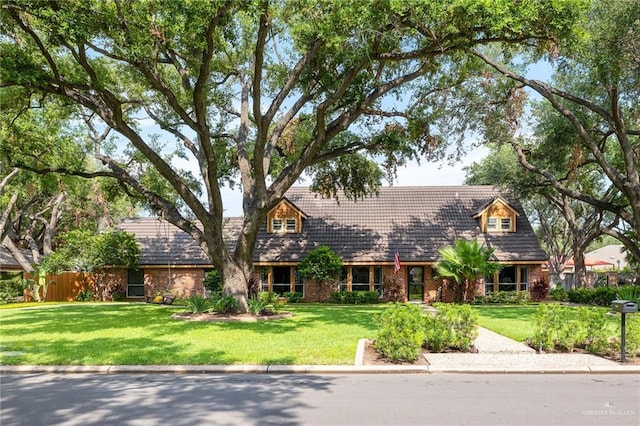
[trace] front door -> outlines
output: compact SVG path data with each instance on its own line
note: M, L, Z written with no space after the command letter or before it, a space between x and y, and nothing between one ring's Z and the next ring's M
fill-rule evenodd
M408 267L408 290L407 292L409 301L423 301L424 287L423 271L423 267Z

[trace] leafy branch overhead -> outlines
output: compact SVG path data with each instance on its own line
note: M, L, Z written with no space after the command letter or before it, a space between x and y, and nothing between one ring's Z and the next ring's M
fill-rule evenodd
M88 177L100 174L117 180L127 193L145 200L149 208L189 234L209 256L222 275L226 293L238 298L240 311L246 309L246 284L252 273L252 251L266 214L306 172L311 176L313 188L325 196L359 198L376 191L385 176L392 182L396 169L410 159L443 157L452 142L461 146L466 129L471 128L480 111L460 110L455 100L467 77L478 70L478 62L467 49L492 45L526 47L536 57L556 45L558 40L574 37L574 24L588 3L584 0L500 2L435 0L338 2L329 0L165 2L161 6L147 2L37 2L10 0L3 2L0 47L0 79L2 87L3 129L15 143L2 142L1 155L14 159L14 165L40 173L61 172ZM32 108L53 108L63 105L67 122L84 131L85 136L59 143L77 147L100 162L100 170L85 171L83 163L65 167L36 165L19 154L31 149L30 140L14 132L13 120ZM244 221L235 243L227 248L222 218L224 210L221 193L221 185L239 186L243 194Z

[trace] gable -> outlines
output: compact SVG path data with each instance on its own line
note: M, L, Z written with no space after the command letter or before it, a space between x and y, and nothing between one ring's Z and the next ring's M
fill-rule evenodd
M301 210L284 197L280 202L267 213L267 233L271 234L276 233L302 233L302 223L306 216L302 210Z
M497 232L516 232L517 217L519 214L508 202L501 197L496 197L496 198L474 215L472 216L479 220L479 224L481 231L486 233Z

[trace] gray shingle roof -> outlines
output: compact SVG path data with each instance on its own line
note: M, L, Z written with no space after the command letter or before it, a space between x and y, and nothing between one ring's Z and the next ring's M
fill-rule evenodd
M0 246L0 269L5 269L10 270L18 269L22 270L22 267L7 248L1 245ZM29 262L33 263L32 253L28 250L21 250L24 255Z
M547 256L540 247L520 203L501 194L491 186L426 186L422 187L393 187L381 188L379 195L352 202L341 196L339 203L332 199L324 199L301 187L290 188L285 197L307 215L301 234L267 234L265 225L259 233L254 258L255 262L298 262L311 250L321 245L328 246L346 262L392 262L397 250L403 263L437 261L439 248L451 244L458 238L473 239L495 249L494 257L500 261L545 261ZM182 264L205 265L210 263L202 251L188 235L163 222L147 218L127 220L119 227L137 235L142 249L141 264ZM519 214L516 220L517 233L483 234L473 214L501 195ZM237 233L242 222L241 218L227 218L226 229L230 236Z

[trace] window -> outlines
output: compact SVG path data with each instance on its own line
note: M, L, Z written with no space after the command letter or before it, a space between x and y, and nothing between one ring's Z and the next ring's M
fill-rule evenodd
M304 281L301 275L296 268L294 273L295 275L295 284L294 291L298 293L300 293L304 296Z
M126 298L140 298L144 297L144 270L140 269L129 269L127 272L127 287L126 291L127 295Z
M487 232L494 231L500 231L507 232L512 230L512 222L511 218L507 217L497 218L499 217L487 217Z
M260 278L261 282L261 291L264 292L268 292L269 290L269 281L268 283L269 277L269 268L267 267L262 267L261 270Z
M277 294L282 295L287 292L291 292L291 267L286 266L284 267L273 267L273 274L272 291Z
M288 218L284 219L276 218L271 219L271 232L276 233L282 232L293 233L297 231L297 218Z
M347 272L347 268L343 267L341 272L339 284L339 291L343 291L343 292L348 290L348 285L347 281L348 277Z
M369 291L370 285L370 272L369 267L352 267L352 282L351 291Z
M520 290L525 292L528 288L528 267L524 266L520 266Z
M498 291L517 291L516 266L506 266L500 270L499 274Z
M374 267L374 291L377 291L381 297L383 294L383 285L382 287L383 278L382 267L377 266L379 267Z
M494 291L494 287L495 279L493 274L485 276L485 295L487 295L492 292Z

